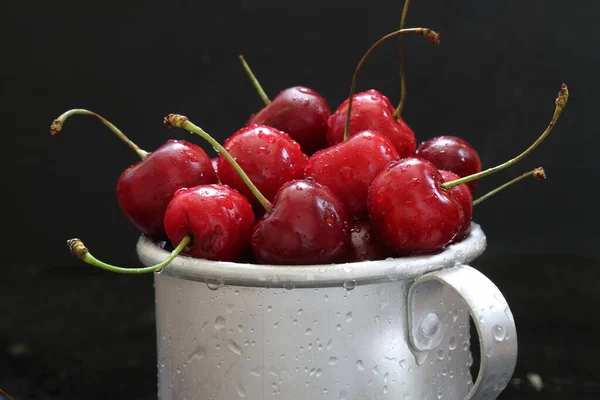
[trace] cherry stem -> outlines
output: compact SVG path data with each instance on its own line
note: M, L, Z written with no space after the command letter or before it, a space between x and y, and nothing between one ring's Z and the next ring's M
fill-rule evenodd
M399 36L399 42L398 53L400 68L401 92L401 96L400 101L397 107L393 116L396 120L402 113L405 105L407 92L406 91L406 86L404 65L403 56L402 36ZM405 1L401 17L400 29L404 29L405 24L408 10L410 4L410 0L405 0Z
M515 183L516 183L528 177L533 176L537 180L542 180L546 179L545 170L540 167L525 173L516 178L515 178L508 182L494 189L482 196L473 201L473 207L508 187Z
M67 243L72 253L83 261L91 265L113 272L125 274L141 274L155 272L161 270L166 266L183 251L186 246L192 241L192 237L188 235L184 237L178 245L164 261L158 264L152 266L140 268L125 268L112 265L103 262L95 258L89 251L82 241L76 238L68 240Z
M94 116L114 133L129 147L142 159L143 159L150 153L141 149L124 134L117 127L97 113L84 109L71 109L61 115L52 122L50 133L54 136L61 132L64 123L69 117L76 114Z
M552 119L545 130L532 145L516 157L496 166L468 176L441 184L441 187L447 189L482 178L509 167L520 161L536 148L546 137L552 130L568 100L569 94L567 86L563 83L555 103L556 107Z
M381 38L373 44L363 56L357 66L353 76L351 86L348 105L348 109L345 123L344 140L348 139L351 115L351 110L358 74L369 55L383 42L397 36L400 36L407 33L419 34L424 36L432 43L439 44L439 34L427 28L409 28L407 29L401 29L388 34Z
M190 132L198 135L208 142L211 146L223 156L224 156L236 171L247 186L254 195L258 201L265 209L269 214L272 210L273 206L258 189L243 170L237 162L221 144L220 144L201 128L189 121L188 118L182 115L174 114L169 114L164 119L164 123L171 128L172 126L184 129Z
M238 55L244 69L248 75L251 82L255 88L258 93L259 97L261 98L265 105L272 103L268 97L257 79L246 61L243 55Z
M0 395L8 400L14 400L14 398L9 395L9 394L4 391L5 390L0 389Z

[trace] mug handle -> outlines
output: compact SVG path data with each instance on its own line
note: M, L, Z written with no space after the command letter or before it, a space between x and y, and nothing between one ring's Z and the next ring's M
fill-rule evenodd
M514 371L517 359L517 336L513 315L505 299L495 284L479 271L467 265L458 265L451 268L432 272L419 277L410 287L408 295L408 328L409 342L416 351L428 351L439 345L443 336L442 324L439 315L440 311L441 293L444 285L460 296L466 304L477 330L479 338L481 359L477 378L465 400L485 399L490 400L496 399L506 387Z

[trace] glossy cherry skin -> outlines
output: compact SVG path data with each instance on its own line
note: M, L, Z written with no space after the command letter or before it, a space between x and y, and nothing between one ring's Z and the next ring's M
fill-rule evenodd
M307 154L311 154L326 147L327 121L331 114L331 110L325 98L313 90L302 86L286 88L278 94L272 101L249 119L247 125L257 124L270 126L286 133L294 140L298 142L303 152Z
M275 195L282 185L289 181L302 178L308 158L301 150L299 145L286 134L274 128L261 125L252 125L239 130L224 142L224 147L237 162L262 194L270 201L274 200ZM237 190L249 199L254 206L259 206L254 196L228 161L223 156L219 155L217 170L219 180L222 184L226 184Z
M333 194L329 189L312 180L295 180L285 184L280 190L275 198L272 212L264 216L257 224L252 236L251 243L256 262L266 264L295 265L304 265L333 263L339 260L340 256L347 250L349 239L348 221L343 204Z
M185 187L216 183L217 177L212 167L210 159L203 149L196 145L182 140L169 140L140 161L126 169L120 176L117 183L117 200L123 212L134 225L147 236L156 240L166 240L167 236L163 227L164 214L168 204L176 190Z
M374 260L380 260L392 256L392 252L384 247L373 230L368 220L358 220L351 223L349 248L346 253L345 262L354 262Z
M465 222L457 235L453 240L453 242L461 241L469 234L470 230L473 211L473 199L471 189L465 184L461 184L448 190L453 197L459 202L463 210ZM440 175L442 176L443 182L449 182L460 178L458 175L451 171L439 170Z
M215 157L211 158L211 164L213 168L218 180L218 157Z
M367 195L369 186L377 175L389 162L401 158L390 140L384 136L374 131L363 131L332 147L319 151L309 158L305 171L305 177L310 177L330 189L342 202L345 206L350 219L359 219L368 217L367 206Z
M248 200L238 192L228 186L216 184L212 185L202 185L177 191L168 206L165 214L164 225L171 244L175 246L187 235L192 235L192 243L184 249L183 254L198 258L221 261L236 261L244 255L250 244L250 239L255 222L254 212Z
M374 130L389 138L402 158L414 155L416 147L416 139L413 132L400 117L396 120L393 118L394 110L388 98L376 90L369 90L354 95L353 99L349 135L352 135L365 130ZM348 99L341 104L328 120L328 130L327 137L328 145L332 146L343 141L345 124L348 108Z
M477 173L482 170L482 166L480 158L477 152L472 145L465 140L455 136L438 136L421 143L416 150L416 155L433 163L439 169L451 171L462 177ZM473 190L474 190L479 180L475 180L466 184Z
M368 200L368 208L373 229L384 244L401 256L438 251L442 249L454 239L461 229L465 220L464 213L460 204L449 192L441 188L443 180L436 167L428 161L414 157L409 157L390 163L375 179L369 189Z

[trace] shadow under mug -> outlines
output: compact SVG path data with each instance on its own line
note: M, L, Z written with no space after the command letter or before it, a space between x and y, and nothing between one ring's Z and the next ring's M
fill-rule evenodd
M479 225L473 223L470 235L439 254L343 264L299 266L274 266L211 261L179 256L155 277L156 322L157 326L159 400L217 400L252 399L327 400L424 399L495 399L507 385L513 373L517 356L517 335L511 311L500 291L488 278L467 264L485 251L486 238ZM145 237L140 237L137 247L139 259L148 266L164 260L169 253ZM470 371L473 361L470 349L470 316L478 331L481 358L478 375L474 383Z

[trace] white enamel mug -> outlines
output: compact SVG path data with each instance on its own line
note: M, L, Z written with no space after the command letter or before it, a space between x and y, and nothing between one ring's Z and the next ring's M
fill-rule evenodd
M300 266L272 266L210 261L180 256L155 276L159 400L231 400L240 399L333 400L426 399L430 400L495 399L507 385L514 370L517 356L517 337L512 314L502 294L488 278L467 264L484 252L486 237L478 224L473 224L470 235L461 242L450 246L443 252L432 255L343 264ZM143 236L136 245L139 258L147 266L163 261L169 253ZM478 330L481 360L474 384L470 372L473 359L470 350L470 317Z

